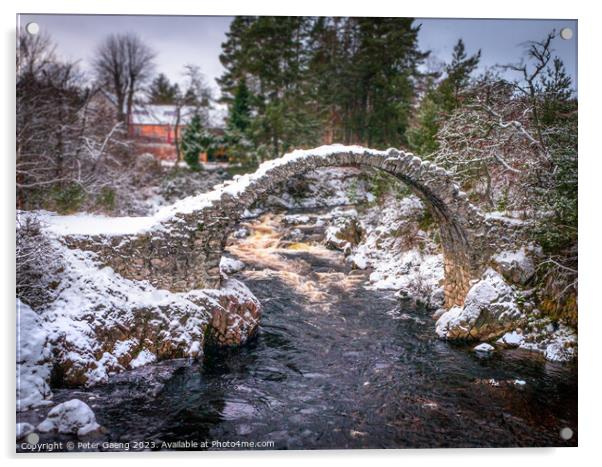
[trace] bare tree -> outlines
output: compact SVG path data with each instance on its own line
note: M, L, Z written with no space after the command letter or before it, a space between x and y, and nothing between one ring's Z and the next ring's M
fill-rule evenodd
M93 63L97 81L115 96L119 120L128 124L132 113L136 94L143 89L145 83L153 73L155 52L142 41L137 35L131 33L110 35L99 45Z
M113 109L95 105L95 93L88 89L76 63L58 60L54 53L54 45L48 36L38 40L23 35L19 41L16 95L17 109L16 117L17 143L16 171L17 207L21 209L45 209L68 211L84 208L110 210L116 208L117 199L123 205L129 199L131 191L127 187L131 180L129 168L133 165L133 156L127 151L123 122L116 122Z
M16 56L17 74L20 77L27 75L37 75L51 63L55 62L55 47L48 33L43 31L36 35L32 35L22 31L17 38L17 52Z

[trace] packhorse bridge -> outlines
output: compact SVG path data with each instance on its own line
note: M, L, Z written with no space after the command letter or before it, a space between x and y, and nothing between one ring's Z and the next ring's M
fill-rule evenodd
M400 180L422 199L439 225L445 265L445 303L447 307L462 304L473 280L479 278L486 266L489 256L488 237L490 233L483 215L467 198L446 170L410 154L394 149L377 151L355 146L332 145L309 150L294 151L278 159L263 163L255 173L238 177L217 187L212 192L184 199L148 218L106 218L106 230L64 234L63 239L70 247L97 252L100 261L125 277L134 280L147 280L156 287L176 292L207 288L219 288L221 279L219 265L229 234L234 230L247 209L259 200L276 191L282 183L290 178L318 168L351 166L381 170Z

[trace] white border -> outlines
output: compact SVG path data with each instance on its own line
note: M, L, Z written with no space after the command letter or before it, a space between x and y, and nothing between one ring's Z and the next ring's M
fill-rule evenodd
M410 2L375 0L364 2L309 0L293 3L282 1L244 1L194 2L182 0L147 0L143 2L118 0L91 0L76 2L65 0L20 0L17 4L1 3L3 70L0 74L3 108L0 113L3 148L3 187L4 227L1 231L2 260L5 270L0 283L2 288L4 324L2 434L4 456L13 462L14 416L14 235L14 62L16 13L197 14L230 15L241 14L450 17L513 18L575 18L579 20L580 176L580 307L579 361L581 372L579 385L579 448L551 449L486 449L366 451L326 451L207 453L97 454L19 456L20 462L52 464L70 462L103 465L107 462L141 462L156 465L172 462L192 461L198 465L205 463L247 465L304 465L319 462L336 462L363 466L376 461L380 465L401 465L488 466L533 463L543 463L547 466L585 465L594 462L601 432L600 423L600 357L599 334L602 329L599 290L601 257L599 234L602 224L598 221L600 210L599 178L602 156L596 143L602 133L599 127L601 109L600 94L602 72L600 64L600 18L592 2L548 0L544 2L513 0L493 2L463 0Z

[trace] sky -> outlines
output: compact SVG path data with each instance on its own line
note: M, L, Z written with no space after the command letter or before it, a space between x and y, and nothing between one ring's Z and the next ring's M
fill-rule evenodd
M107 35L112 33L135 32L158 53L155 60L157 72L163 72L173 81L183 81L182 69L185 64L195 64L200 66L210 84L219 92L215 79L224 71L218 59L232 17L214 16L137 16L91 15L41 15L25 14L19 16L19 26L24 27L31 22L39 23L40 29L50 34L57 45L57 52L64 58L80 61L83 71L89 71L89 63L99 42ZM499 63L517 63L524 56L522 44L530 40L542 40L551 29L559 30L567 27L573 29L573 39L567 40L557 39L554 44L555 52L564 62L568 72L575 82L577 74L577 20L513 20L463 19L436 19L418 18L417 22L422 24L419 35L419 47L423 50L431 50L436 60L449 61L453 46L459 38L463 38L469 55L482 49L481 70Z

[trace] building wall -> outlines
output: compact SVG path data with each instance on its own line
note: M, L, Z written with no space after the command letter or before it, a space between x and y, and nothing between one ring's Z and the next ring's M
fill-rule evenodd
M168 125L157 125L147 124L143 125L131 124L129 130L131 137L151 140L153 141L167 143L175 143L176 139L176 131L175 127ZM185 127L181 125L177 129L177 137L180 138L181 134Z

